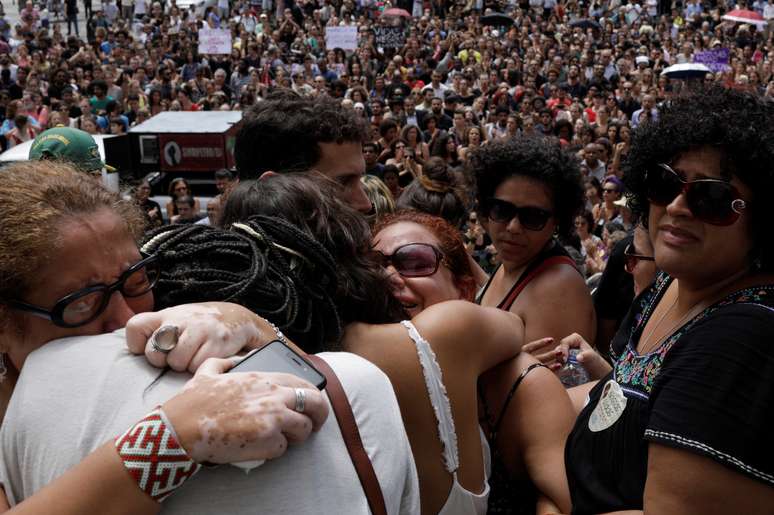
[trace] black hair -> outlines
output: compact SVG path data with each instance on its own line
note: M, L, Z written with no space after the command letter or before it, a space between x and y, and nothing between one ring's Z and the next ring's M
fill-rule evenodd
M643 224L647 224L649 205L646 194L645 179L647 170L659 163L671 163L685 152L704 146L716 148L722 152L721 171L728 178L735 176L754 193L748 204L751 222L754 249L751 257L759 262L762 270L769 271L774 270L774 242L771 238L770 222L774 216L770 203L764 199L774 188L774 139L770 136L774 124L774 101L751 93L711 85L697 88L677 97L660 108L659 119L643 125L633 132L630 150L622 166L625 184L629 192L628 205L635 217L639 217Z
M402 308L392 295L389 280L384 274L380 265L370 253L371 235L369 226L364 217L341 200L341 186L329 179L317 173L296 173L270 177L257 181L243 181L232 190L222 210L222 226L227 227L257 214L285 220L305 234L319 242L323 249L335 259L338 281L338 285L334 295L335 303L342 319L346 323L354 320L371 323L383 323L397 321L403 315ZM291 241L283 244L305 255L310 250Z
M460 227L467 214L464 203L455 188L453 178L449 172L446 162L441 157L432 157L427 160L421 176L406 187L398 200L396 206L398 210L406 209L420 211L443 218L456 228Z
M483 147L474 150L469 157L469 167L476 181L476 197L480 206L495 195L495 191L500 184L512 177L527 177L538 181L546 186L552 196L553 210L559 234L564 235L571 233L574 228L574 217L584 207L584 193L578 159L570 153L563 150L554 139L540 137L524 137L503 141L494 141Z
M148 233L142 248L144 252L158 255L161 273L154 291L156 307L160 309L184 303L214 301L229 301L242 305L279 326L287 335L307 352L317 352L330 347L325 344L338 342L342 332L342 324L332 299L337 285L334 259L310 237L284 220L259 216L240 224L241 229L224 230L204 225L167 226ZM297 247L307 249L303 259L294 260L295 256L276 247L291 241Z
M366 140L368 135L367 127L354 110L342 108L339 102L326 98L313 99L299 96L290 91L282 90L269 95L264 101L255 104L245 111L243 124L237 134L234 151L235 162L240 177L247 179L256 178L266 171L274 171L279 173L310 170L320 159L321 149L318 143L338 143L353 142L360 143Z

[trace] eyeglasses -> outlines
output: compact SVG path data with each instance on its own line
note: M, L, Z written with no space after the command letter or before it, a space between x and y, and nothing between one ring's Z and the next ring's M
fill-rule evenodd
M654 256L648 256L642 255L637 253L633 243L627 245L624 251L624 267L625 271L629 273L633 273L635 267L640 260L649 261L655 261Z
M390 256L378 251L373 252L384 268L391 264L401 276L411 278L431 276L436 273L439 265L443 259L443 253L433 245L422 243L409 243L396 248Z
M54 325L65 328L73 328L82 326L91 322L101 315L107 307L114 292L119 291L126 297L130 298L139 297L147 293L155 286L160 274L156 255L147 257L136 263L122 273L118 280L110 285L100 284L90 286L69 294L57 301L51 311L20 301L9 301L8 305L14 310L26 312L51 321Z
M529 230L535 231L539 231L543 229L548 221L553 216L552 212L536 207L519 207L510 202L495 198L487 200L486 207L486 214L489 219L494 222L507 224L516 217L518 217L520 224Z
M716 179L701 179L690 181L686 181L674 170L666 164L659 164L646 172L645 183L648 200L654 205L665 206L671 203L679 194L685 194L686 203L692 214L701 221L712 225L725 226L733 224L747 206L746 201L741 198L737 189L726 180Z

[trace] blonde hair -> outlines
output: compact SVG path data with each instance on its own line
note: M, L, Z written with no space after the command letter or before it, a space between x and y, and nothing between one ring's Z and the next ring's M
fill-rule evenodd
M75 217L87 217L107 208L125 221L128 234L138 240L144 227L143 215L134 204L105 189L98 179L77 170L67 163L46 160L14 163L3 168L0 174L0 322L6 318L3 301L21 296L27 293L33 275L47 264L50 257L61 244L58 232L62 222Z
M372 225L377 222L386 215L394 212L396 207L394 199L389 189L382 180L375 176L369 175L364 175L361 179L365 191L373 207L371 216L369 215L369 223Z

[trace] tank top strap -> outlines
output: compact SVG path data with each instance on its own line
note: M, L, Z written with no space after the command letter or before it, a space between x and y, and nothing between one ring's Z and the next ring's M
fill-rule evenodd
M450 404L442 376L442 372L435 355L428 341L423 338L411 321L402 321L401 323L406 329L415 346L423 373L427 390L437 421L439 437L443 447L442 454L445 468L450 473L456 474L459 464L457 437Z

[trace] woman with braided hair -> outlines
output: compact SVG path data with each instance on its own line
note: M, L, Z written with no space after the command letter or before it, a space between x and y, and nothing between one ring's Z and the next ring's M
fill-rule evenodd
M481 307L466 301L439 302L443 300L472 298L476 286L469 273L457 273L459 266L470 271L465 253L459 258L426 244L408 250L422 254L406 256L400 249L389 255L370 253L370 234L365 220L337 199L337 190L327 181L307 174L279 176L257 182L240 184L231 195L224 211L224 223L231 226L230 231L171 227L156 231L142 249L158 255L164 270L155 292L160 303L213 299L216 290L232 281L243 285L250 281L251 270L265 263L282 269L297 290L287 286L288 295L303 288L317 288L317 298L325 297L322 290L328 289L346 326L340 347L367 358L386 373L395 388L420 478L422 511L429 513L485 513L487 504L489 447L478 426L477 379L485 371L519 353L521 320L505 311ZM412 270L416 283L434 283L430 276L445 277L444 297L419 309L393 294L394 280L383 273L382 263L404 269L414 263L424 268ZM153 363L181 368L196 365L205 355L233 355L235 349L198 346L194 341L183 343L163 357L138 337L129 337L131 351L144 352ZM314 285L303 285L327 255L335 257L337 277L330 280L323 270ZM155 327L152 313L136 317L128 326L128 332L147 336ZM249 307L270 318L251 298L250 288L238 288L242 292L226 299ZM199 270L212 286L211 292L203 283L172 280L180 272L189 277L191 270ZM323 248L311 244L303 234L314 234ZM306 335L287 332L302 343ZM404 319L403 324L373 324ZM279 290L273 296L283 300L287 295ZM228 260L223 255L223 247L230 249ZM406 313L390 312L396 306ZM426 430L436 425L440 432ZM439 394L439 387L449 395ZM471 352L472 341L477 352ZM239 240L239 248L231 248Z
M167 513L333 512L360 514L369 508L335 418L325 419L329 404L310 383L282 374L219 374L234 365L230 360L204 364L193 382L189 373L168 372L161 375L142 357L130 356L122 328L133 314L153 309L159 257L140 253L133 236L142 219L135 206L106 191L88 177L67 166L47 163L22 163L5 169L0 179L0 253L0 328L7 372L1 398L9 404L0 433L0 506L24 513L156 513L162 500ZM372 364L349 353L325 353L321 355L336 372L351 403L360 434L382 486L388 514L418 512L416 471L390 380ZM333 273L333 259L317 246L321 259L307 258L310 267L271 251L252 268L239 266L230 281L248 278L229 292L234 296L255 285L274 284L279 296L265 306L290 332L314 343L337 338L341 328L335 317L323 327L318 321L329 318L325 300L340 289ZM178 342L216 343L229 347L228 330L255 348L280 337L269 323L237 305L205 303L148 314L158 331L152 332L157 355L170 350L169 331L180 328ZM257 235L276 239L280 231L272 221L268 230L249 222L247 237L218 248L214 262L195 280L185 282L201 299L217 274L206 271L222 261L236 261L239 255L265 254ZM202 462L225 463L276 458L284 453L289 460L273 460L248 475L236 468L202 469ZM288 444L305 440L313 429L319 432L308 452L286 454ZM179 247L165 254L165 259L185 258L195 249ZM282 226L293 246L303 234ZM299 284L283 280L288 270ZM179 289L170 273L168 283L173 291ZM250 324L240 324L246 313L250 315ZM185 486L185 495L169 495Z
M107 334L123 326L132 315L153 308L152 288L158 271L156 258L140 254L135 239L144 223L137 206L104 189L89 176L65 164L44 161L9 164L0 175L0 405L4 417L0 438L0 511L35 514L81 514L85 513L156 514L162 501L201 468L201 462L221 463L277 457L285 452L288 441L299 443L324 424L328 405L310 383L284 374L221 374L232 365L226 362L210 362L201 366L196 377L178 375L175 389L156 402L112 416L108 413L116 400L100 391L93 405L102 408L90 418L76 418L69 426L61 416L68 411L56 396L83 406L86 392L67 388L72 374L86 376L101 375L108 365L98 359L110 347L125 355L123 333ZM28 440L44 427L37 413L58 413L46 429L55 429L57 444L37 460L13 461L26 452ZM67 373L61 381L38 369L39 356L78 346L88 354L76 361L55 357L47 362ZM253 325L252 336L260 342L275 333L266 322L262 328ZM17 431L20 410L33 424L25 431ZM304 414L293 409L300 391L306 400ZM43 478L35 487L20 479L35 475ZM157 371L147 366L145 378L157 376ZM112 428L94 438L109 420ZM81 451L68 456L66 450L75 448Z

